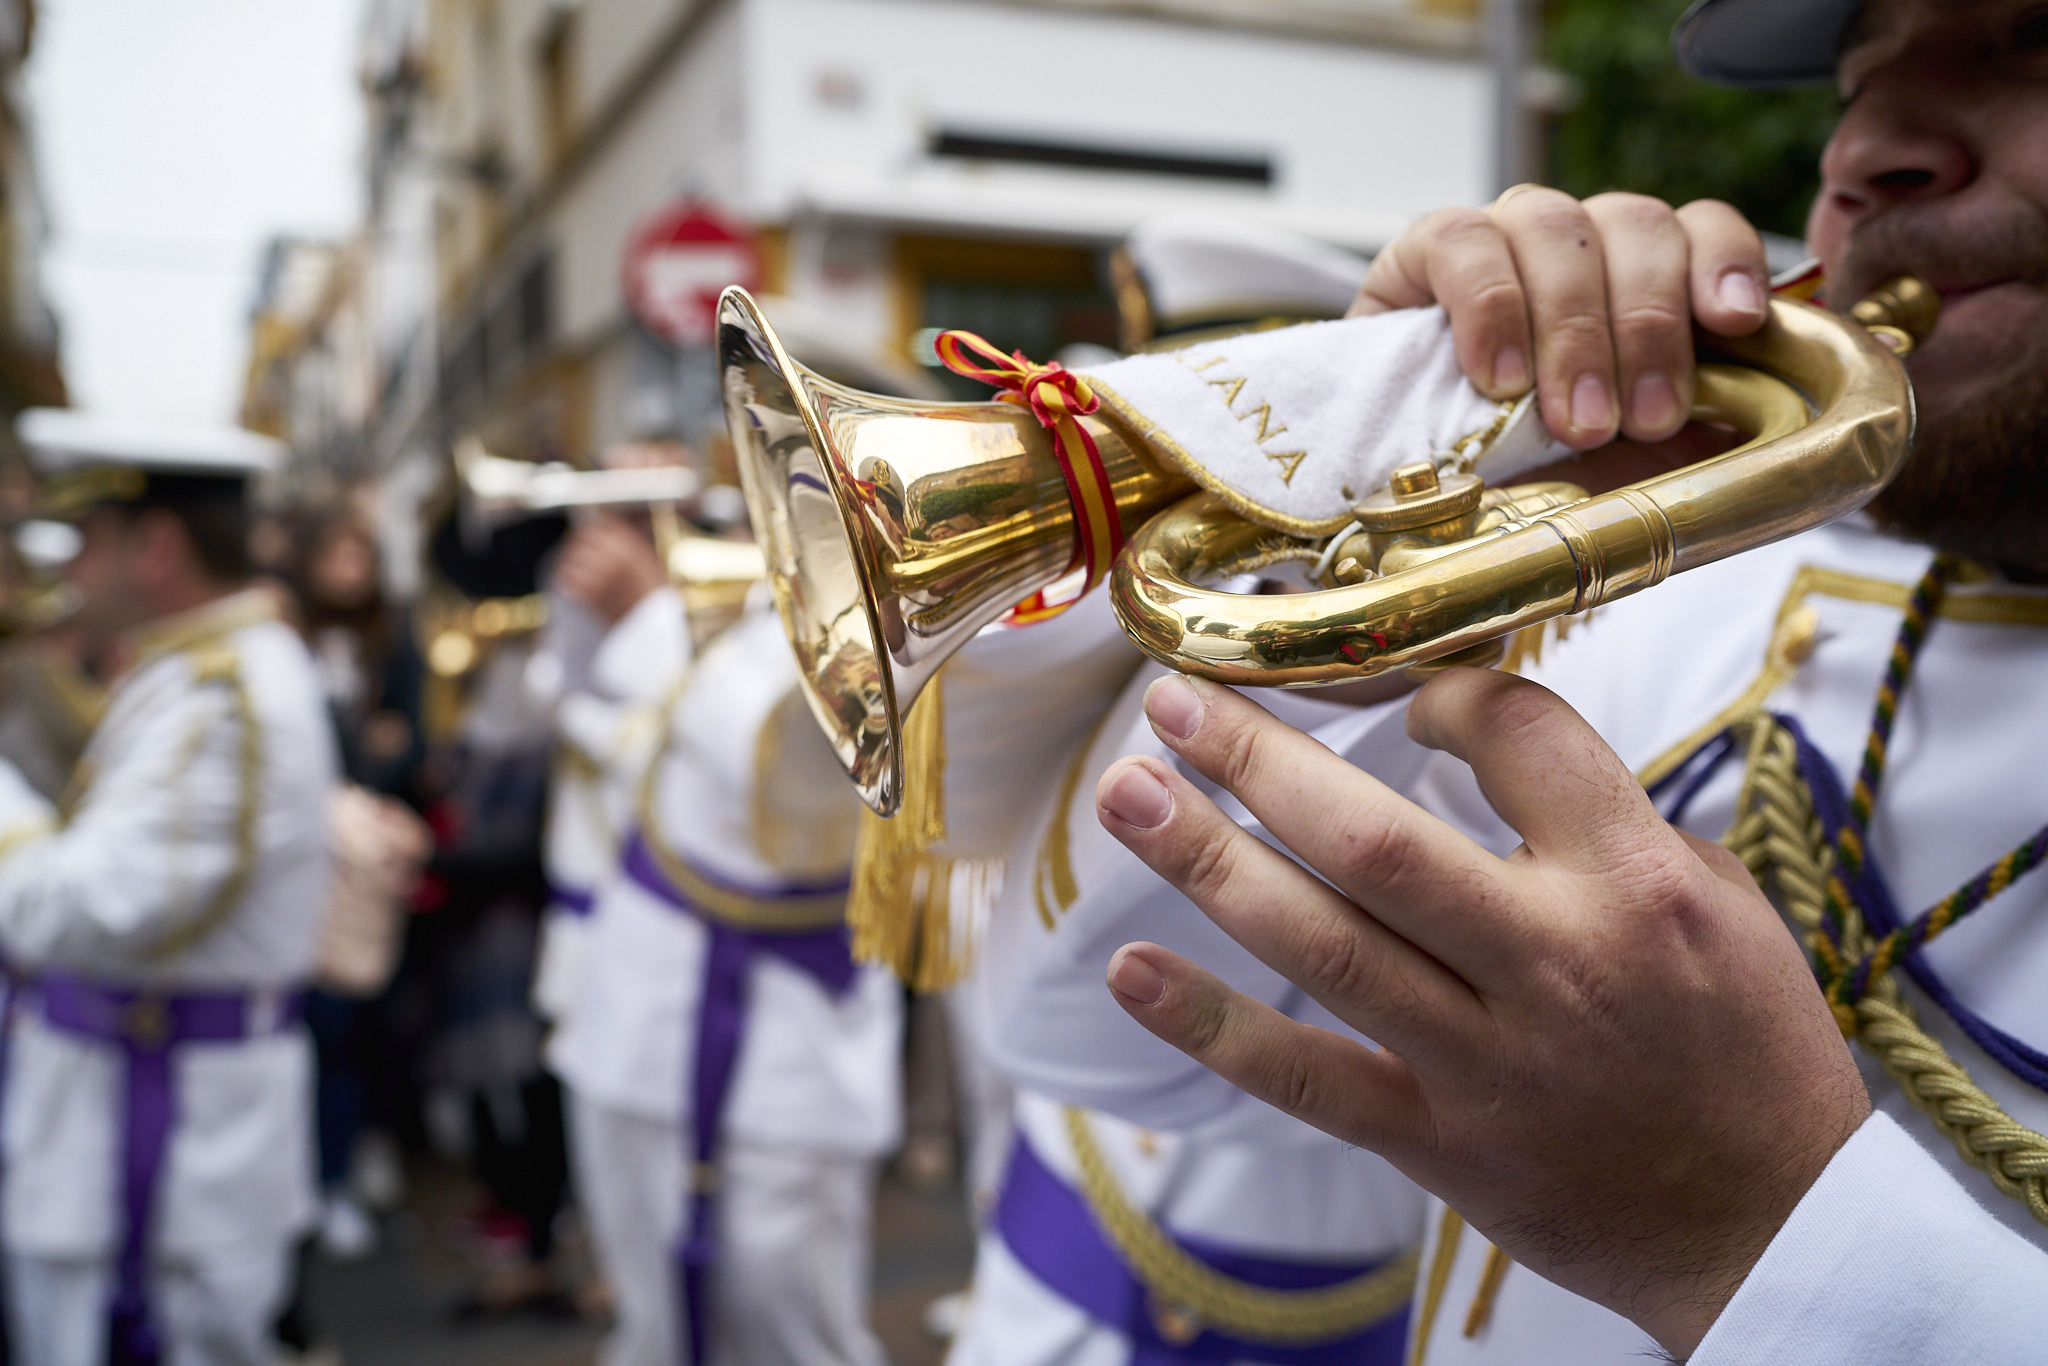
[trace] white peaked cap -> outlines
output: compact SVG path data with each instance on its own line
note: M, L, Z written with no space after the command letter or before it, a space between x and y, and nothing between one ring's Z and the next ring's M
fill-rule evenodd
M277 441L242 428L170 425L68 409L39 408L20 413L14 431L38 474L65 474L101 467L115 467L153 473L225 478L250 477L281 467L286 448Z
M1354 300L1370 262L1332 245L1269 226L1205 214L1178 212L1151 218L1133 229L1125 247L1142 281L1160 332L1211 322L1282 317L1309 319L1341 318Z
M1722 83L1760 87L1797 85L1831 78L1840 42L1861 0L1697 0L1679 20L1672 39L1681 64L1695 75Z

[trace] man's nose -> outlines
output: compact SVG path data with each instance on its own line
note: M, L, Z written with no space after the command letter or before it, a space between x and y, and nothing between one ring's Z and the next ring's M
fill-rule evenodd
M1978 176L1979 159L1969 137L1964 92L1949 90L1941 80L1899 69L1871 74L1849 105L1822 156L1823 189L1831 207L1853 218L1904 203L1938 198L1960 192Z

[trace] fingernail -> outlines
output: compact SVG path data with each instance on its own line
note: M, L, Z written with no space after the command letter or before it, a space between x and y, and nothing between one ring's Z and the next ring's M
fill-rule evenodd
M1572 426L1580 433L1603 431L1612 424L1612 405L1606 385L1600 377L1588 374L1580 377L1573 387L1570 410Z
M1747 273L1737 270L1724 274L1718 286L1718 296L1724 307L1737 312L1755 314L1762 313L1766 306L1763 291L1754 278Z
M1171 794L1161 781L1144 765L1135 763L1126 766L1108 785L1101 798L1104 808L1124 824L1143 830L1150 830L1164 823L1172 813L1173 805Z
M1512 345L1502 348L1496 355L1493 368L1492 386L1496 394L1518 394L1526 390L1529 380L1527 360L1521 347Z
M1119 995L1139 1005L1152 1006L1162 999L1166 985L1165 977L1155 966L1128 946L1113 955L1107 974L1108 985Z
M1633 391L1631 407L1635 424L1647 430L1661 431L1675 424L1677 417L1677 398L1675 390L1667 378L1656 372L1646 372L1638 378Z
M1153 683L1147 690L1145 708L1148 717L1157 726L1183 741L1194 737L1201 724L1205 710L1200 696L1185 677L1175 674L1169 674Z

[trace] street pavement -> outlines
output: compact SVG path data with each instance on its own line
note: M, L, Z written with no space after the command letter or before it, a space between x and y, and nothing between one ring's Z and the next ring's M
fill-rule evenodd
M576 1315L566 1302L503 1316L461 1312L491 1254L469 1217L478 1193L466 1176L444 1164L424 1160L413 1164L408 1205L383 1221L383 1240L376 1254L355 1263L337 1264L314 1257L309 1283L312 1315L317 1332L338 1350L342 1366L592 1366L602 1331L599 1322ZM882 1180L877 1196L874 1323L895 1366L939 1366L945 1347L922 1327L923 1309L934 1297L966 1286L973 1242L969 1221L957 1185L932 1194L913 1190L891 1171ZM572 1235L563 1257L572 1268L587 1265L587 1254ZM312 1358L332 1366L333 1357Z

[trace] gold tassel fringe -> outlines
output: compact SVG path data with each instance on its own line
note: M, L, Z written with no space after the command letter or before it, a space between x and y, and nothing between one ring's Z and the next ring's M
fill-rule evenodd
M916 992L935 992L957 983L971 964L976 920L992 899L1000 864L989 860L958 860L933 851L946 840L944 699L941 680L934 678L913 706L903 726L904 796L898 815L887 821L863 810L847 907L855 958L884 965Z

